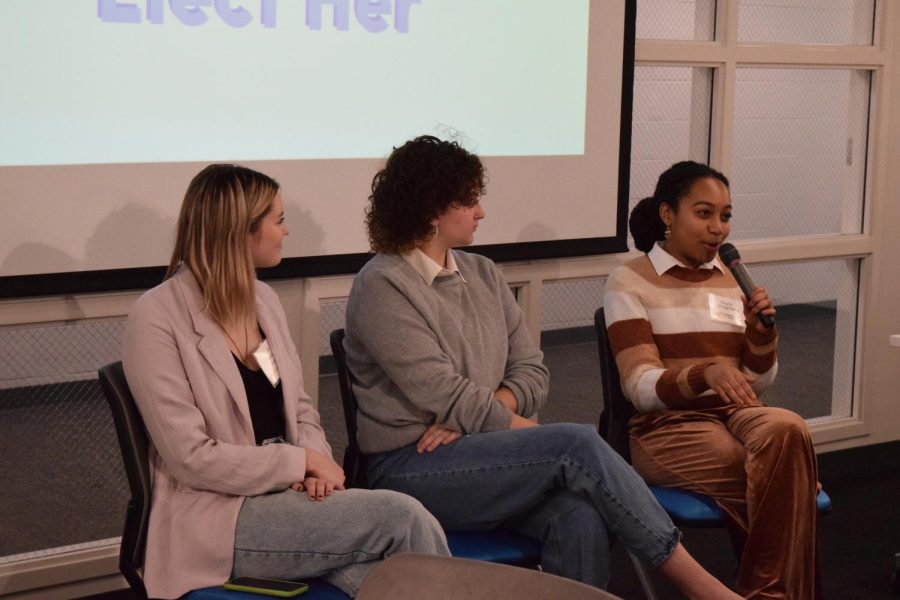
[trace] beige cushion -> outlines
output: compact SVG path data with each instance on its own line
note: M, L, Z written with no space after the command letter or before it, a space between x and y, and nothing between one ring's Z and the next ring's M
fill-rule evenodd
M532 600L564 599L569 600L616 600L616 596L584 584L534 570L480 561L406 553L394 555L383 562L367 577L356 598L362 600L493 600L501 599Z

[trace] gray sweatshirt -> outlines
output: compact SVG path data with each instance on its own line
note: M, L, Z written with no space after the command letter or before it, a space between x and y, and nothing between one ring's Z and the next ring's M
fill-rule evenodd
M384 452L415 443L432 423L439 423L465 434L507 429L513 414L492 396L501 385L511 388L518 401L517 413L528 418L537 412L546 400L550 375L525 325L523 313L495 264L483 256L452 250L462 278L455 274L436 277L430 287L416 270L399 255L379 253L366 264L354 280L347 307L345 346L349 368L356 381L354 388L359 404L358 439L362 453Z

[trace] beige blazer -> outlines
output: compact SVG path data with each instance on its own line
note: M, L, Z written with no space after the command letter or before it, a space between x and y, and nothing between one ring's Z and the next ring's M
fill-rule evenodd
M150 436L149 460L151 464L152 496L144 574L144 579L149 597L175 598L194 588L221 584L229 578L232 568L236 522L244 497L283 489L305 477L306 447L331 455L318 415L304 392L299 357L290 337L285 315L274 290L256 281L256 305L258 321L270 345L282 379L287 443L256 447L244 385L222 331L203 310L203 299L198 283L188 269L181 269L176 275L142 295L130 310L124 337L123 362L127 379Z

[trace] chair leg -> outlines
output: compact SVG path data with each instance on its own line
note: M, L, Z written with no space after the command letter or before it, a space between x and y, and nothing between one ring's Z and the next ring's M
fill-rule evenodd
M657 600L653 583L646 568L629 550L628 555L634 567L636 574L647 599L648 600Z

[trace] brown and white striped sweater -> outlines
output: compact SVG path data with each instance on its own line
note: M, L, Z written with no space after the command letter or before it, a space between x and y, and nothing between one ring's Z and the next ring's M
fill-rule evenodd
M610 341L621 376L624 393L640 413L672 409L699 409L720 407L725 404L705 383L703 370L712 363L729 364L755 375L757 380L751 385L757 394L772 383L777 371L777 330L759 333L755 329L717 321L710 317L709 294L740 300L741 292L733 276L717 259L696 269L687 268L657 245L648 254L631 260L618 267L609 275L604 292L604 306Z

